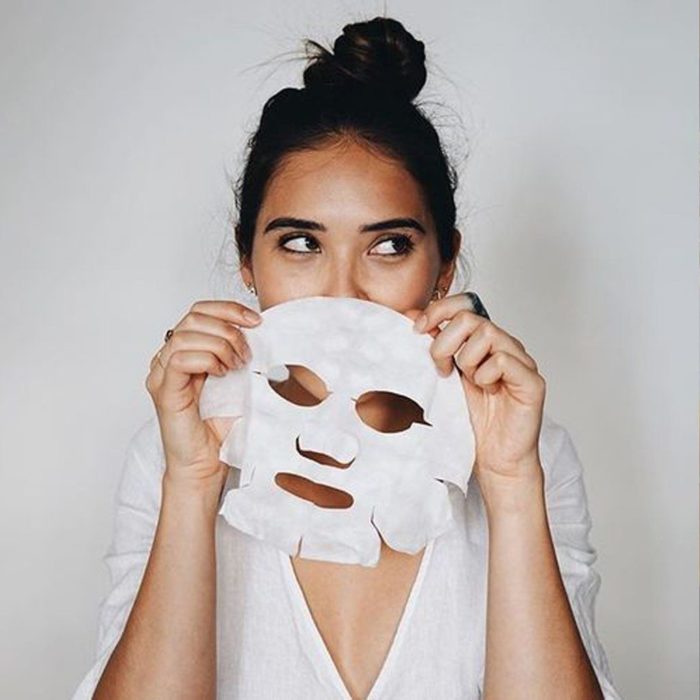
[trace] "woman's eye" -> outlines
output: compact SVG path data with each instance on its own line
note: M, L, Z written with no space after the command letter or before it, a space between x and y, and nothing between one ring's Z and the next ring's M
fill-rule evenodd
M372 253L384 257L397 257L410 253L414 246L414 243L410 237L405 235L397 235L385 239L381 241L372 248ZM294 234L280 237L278 244L281 249L289 253L305 255L318 252L319 249L318 242L313 236L306 234Z
M408 236L402 235L398 235L380 241L372 250L379 250L378 255L387 256L399 256L408 254L413 249L414 245L412 239ZM392 246L397 246L398 250L392 251Z
M317 241L311 236L304 234L298 234L279 238L278 244L280 248L288 252L294 253L307 254L315 251L304 248L303 244L297 243L305 240L308 241L312 241L317 247ZM293 242L296 247L290 247L285 244Z

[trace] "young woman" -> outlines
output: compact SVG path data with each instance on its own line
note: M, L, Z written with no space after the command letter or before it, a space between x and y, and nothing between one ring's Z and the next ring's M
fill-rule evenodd
M113 543L106 557L114 585L101 607L97 658L74 698L239 698L247 700L309 698L619 699L594 624L594 604L600 581L588 535L591 526L581 465L567 430L543 413L546 383L523 343L488 318L467 292L450 293L461 237L455 226L454 177L434 128L414 102L426 79L424 48L397 20L377 18L345 26L331 52L310 41L316 51L304 73L304 88L285 88L266 102L238 190L239 219L235 231L242 278L264 309L287 300L314 295L353 297L381 303L416 320L416 331L432 335L431 353L439 370L458 368L477 444L468 498L453 500L458 525L414 556L392 550L384 544L377 568L293 558L227 525L216 515L232 471L217 458L227 425L199 418L198 397L207 374L221 374L250 360L242 330L262 322L254 310L234 301L197 301L171 331L152 360L146 384L157 413L133 436L120 487ZM315 394L313 379L300 370L293 376L301 390Z

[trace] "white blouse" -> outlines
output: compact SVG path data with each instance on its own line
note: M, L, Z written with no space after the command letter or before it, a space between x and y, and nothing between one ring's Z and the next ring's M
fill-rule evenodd
M217 597L217 698L221 700L351 699L310 612L287 553L235 529L219 514L216 519ZM452 529L428 543L391 647L367 700L409 699L476 700L481 697L484 677L488 551L488 523L477 479L472 476L466 500L458 489L448 483L456 524ZM112 543L103 558L111 576L111 589L100 603L96 659L73 695L73 700L89 700L125 626L144 573L159 516L164 458L157 417L153 415L135 434L129 443L117 496ZM614 686L607 657L595 630L594 609L601 578L593 566L598 554L589 542L590 522L582 466L568 431L545 413L540 438L540 455L545 476L547 515L560 569L578 628L606 700L622 700ZM225 489L237 486L240 470L231 468Z

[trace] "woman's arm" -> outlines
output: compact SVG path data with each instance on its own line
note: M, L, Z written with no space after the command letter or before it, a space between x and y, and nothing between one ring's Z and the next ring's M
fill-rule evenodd
M613 685L607 658L595 631L594 620L594 603L601 579L593 565L598 555L588 539L591 526L581 464L567 430L545 415L540 446L542 479L528 483L487 482L481 486L489 524L489 565L486 655L483 686L485 698L591 699L620 700L620 695Z
M483 696L491 700L526 698L621 700L611 682L607 659L594 631L593 602L601 579L592 566L597 554L588 541L588 532L591 526L580 462L566 430L544 412L546 381L521 341L475 311L473 300L460 293L430 303L415 322L415 330L435 336L429 349L441 374L449 373L456 364L464 390L476 449L472 468L483 497L489 534L485 660L477 681ZM555 437L558 450L550 449ZM448 321L441 330L439 322Z
M486 502L489 531L489 558L486 649L484 700L492 698L558 700L603 700L603 696L577 629L559 571L547 521L543 482L536 482L483 489L490 494Z
M95 691L94 700L144 698L151 700L186 698L216 698L216 596L215 523L222 485L221 481L195 485L171 480L166 473L162 481L162 503L153 545L140 587L123 633L107 664Z

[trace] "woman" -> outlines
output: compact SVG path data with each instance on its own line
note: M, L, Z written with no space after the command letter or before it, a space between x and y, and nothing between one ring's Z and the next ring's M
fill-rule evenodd
M257 312L234 301L198 301L171 331L153 359L145 384L157 411L130 443L120 490L113 545L107 556L114 587L102 604L97 660L74 697L112 698L478 698L617 698L604 651L594 630L594 599L600 584L588 538L590 523L580 462L567 431L544 414L545 382L524 344L491 321L469 294L450 293L461 236L455 227L454 178L434 127L413 102L427 79L423 46L396 20L379 18L345 26L331 53L319 46L304 74L304 89L284 88L266 103L237 193L240 217L235 229L242 278L264 309L290 299L315 295L355 297L381 303L414 319L417 332L432 334L431 354L441 372L458 367L477 444L469 497L454 502L459 526L413 556L384 545L377 568L278 556L280 552L223 524L217 513L231 470L217 458L227 424L200 419L197 400L206 376L242 366L250 357L242 330L261 322ZM315 393L312 378L299 369L293 378L304 391Z

